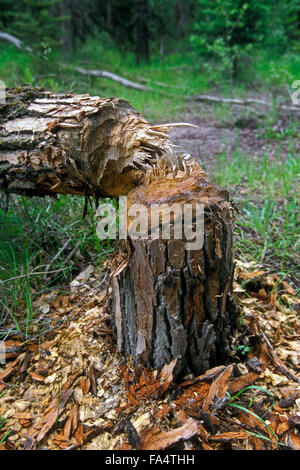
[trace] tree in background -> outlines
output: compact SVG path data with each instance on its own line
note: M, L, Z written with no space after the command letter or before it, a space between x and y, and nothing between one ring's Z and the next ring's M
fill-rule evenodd
M221 0L122 0L35 0L2 0L0 6L0 24L1 30L15 35L32 47L54 49L61 49L63 59L75 49L77 44L88 40L91 36L100 37L103 32L109 35L119 49L134 52L138 62L148 62L152 54L159 52L161 56L166 53L187 50L191 44L199 56L215 58L232 79L237 75L239 60L244 52L256 46L283 53L291 44L295 44L299 39L300 4L299 0Z
M56 15L61 18L60 29L59 35L60 39L62 57L65 59L76 47L78 40L83 41L87 38L94 27L94 22L93 18L95 14L95 10L94 3L86 0L58 0L58 2L55 6Z
M198 55L216 58L221 66L223 72L227 72L230 78L236 78L238 71L238 63L241 55L256 46L272 48L272 52L283 52L289 43L299 37L299 30L296 19L300 8L299 0L258 0L252 2L241 0L217 0L213 2L209 0L197 0L196 19L194 26L194 30L191 36L191 41Z
M6 31L17 36L32 47L37 46L40 50L59 46L58 34L59 26L63 19L62 17L56 15L54 7L58 4L60 0L4 0L0 12L0 23L2 28Z
M136 5L137 9L137 45L136 49L138 62L142 61L149 62L149 45L148 22L148 0L138 0Z

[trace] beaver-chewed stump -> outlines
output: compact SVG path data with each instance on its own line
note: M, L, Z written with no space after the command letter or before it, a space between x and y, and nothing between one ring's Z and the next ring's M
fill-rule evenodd
M238 311L232 298L233 260L232 244L233 220L233 211L228 199L227 191L211 183L196 164L187 172L179 171L155 177L129 194L127 204L127 215L137 202L147 208L148 218L153 227L158 220L153 221L153 213L161 211L158 229L162 229L164 224L169 219L163 215L170 207L178 209L170 214L170 237L157 236L158 230L153 230L157 237L139 238L131 233L130 224L135 222L128 216L128 233L127 240L121 243L124 257L122 262L115 269L112 276L113 294L114 327L119 351L133 358L136 365L148 366L160 369L177 357L175 375L182 376L192 372L198 374L216 365L228 361L232 336L235 331ZM203 204L204 210L203 244L198 247L187 244L187 238L178 234L178 219L174 215L181 207L183 215L185 206L202 207L195 204ZM193 216L193 229L196 233L196 213L194 209Z
M231 338L236 327L237 309L232 299L233 262L232 245L233 216L227 192L211 183L196 163L185 157L177 155L169 139L168 125L151 125L126 101L114 98L101 98L96 96L55 93L25 85L12 89L6 89L6 102L0 106L0 191L35 196L67 194L93 196L96 201L102 197L127 197L128 213L125 217L128 226L120 246L114 257L112 276L113 292L113 314L118 350L134 358L136 364L160 368L177 358L174 375L202 372L218 363L227 362L230 352ZM204 205L204 229L198 227L199 208ZM191 243L193 231L205 240L203 244ZM143 228L138 237L137 218ZM141 217L134 217L138 205Z

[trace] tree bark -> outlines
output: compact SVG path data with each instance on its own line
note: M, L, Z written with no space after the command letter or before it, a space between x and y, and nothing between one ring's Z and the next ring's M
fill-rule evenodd
M228 193L210 182L196 164L191 171L181 172L172 180L166 177L156 179L150 184L141 186L128 195L128 207L137 202L146 205L150 212L151 204L178 204L182 207L186 204L204 204L204 246L196 250L186 249L185 239L150 239L132 239L129 234L127 241L119 247L119 260L113 265L112 280L113 291L112 306L114 313L114 327L118 350L125 355L133 357L136 366L141 365L160 369L166 364L177 358L175 376L181 376L190 373L198 374L229 359L231 339L235 331L238 311L232 298L233 262L232 245L233 211L228 199Z
M148 19L148 0L137 0L137 49L136 47L137 53L137 62L143 61L149 63L149 37L147 21Z
M0 107L0 190L33 196L64 194L90 195L96 197L126 194L144 179L147 171L159 160L163 160L171 165L176 165L176 156L169 141L168 129L161 126L152 127L129 103L121 99L92 97L88 95L60 94L47 92L40 88L33 89L27 85L16 89L8 89L6 95L6 103Z
M61 18L65 18L60 23L61 46L61 50L63 59L65 60L73 49L74 41L74 33L72 21L72 5L69 0L61 0L58 6L59 13Z

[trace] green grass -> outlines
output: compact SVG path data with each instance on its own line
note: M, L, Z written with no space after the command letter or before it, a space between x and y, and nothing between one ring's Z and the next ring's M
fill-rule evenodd
M264 51L257 51L241 60L239 80L234 83L225 79L221 64L210 62L196 55L190 50L177 52L164 56L155 53L151 58L151 63L137 65L135 55L131 53L118 50L106 35L96 38L89 38L84 44L80 43L68 62L73 65L79 65L88 69L103 69L113 72L131 80L146 84L157 91L151 92L142 92L125 87L104 78L90 78L60 67L61 58L57 52L51 51L46 55L36 57L18 50L11 45L0 43L0 78L9 86L16 86L23 82L46 87L51 90L80 92L107 97L116 96L126 99L148 119L154 121L180 118L187 108L185 97L205 92L211 90L224 96L244 97L250 91L262 90L274 93L278 91L289 100L287 88L291 86L292 82L300 77L300 55L292 51L281 57L275 57Z
M0 207L0 326L2 333L2 339L6 334L5 324L12 323L25 340L31 332L32 321L38 312L34 302L42 293L46 293L59 286L63 290L69 290L68 285L72 278L89 264L93 264L96 268L101 265L113 248L112 240L100 241L96 233L96 221L93 208L89 207L87 217L82 221L84 202L83 198L77 197L61 196L56 199L46 198L38 198L30 199L25 197L13 196L7 213Z
M240 213L236 215L236 250L239 256L245 259L263 263L276 270L279 275L287 276L294 280L297 280L297 266L299 262L299 191L300 159L295 150L291 137L288 154L282 153L279 149L275 158L266 155L261 159L245 154L240 148L236 149L230 159L226 153L219 155L216 167L215 177L217 184L228 187L231 191L232 199L238 207Z
M10 429L7 433L3 434L0 438L0 446L3 443L12 431ZM5 423L7 420L7 418L2 418L4 417L0 416L0 431L1 433L1 428L3 428L5 424Z
M261 423L265 427L268 432L273 438L279 448L283 445L278 439L276 435L272 430L265 419L264 419L272 408L274 406L275 400L272 394L267 390L259 386L251 385L244 388L237 393L233 397L227 391L228 401L226 404L227 407L231 407L241 412L241 411L253 417ZM264 412L262 416L259 415L250 409L253 405L254 401L253 396L250 396L249 402L247 405L240 401L240 397L245 394L253 390L257 390L259 394L263 393L270 397L273 401L270 407ZM264 435L259 433L246 430L249 434L258 438L266 441L271 442L271 439Z

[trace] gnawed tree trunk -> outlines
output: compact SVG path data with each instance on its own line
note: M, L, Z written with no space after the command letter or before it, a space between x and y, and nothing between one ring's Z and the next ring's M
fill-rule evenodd
M160 209L163 203L166 210L176 204L182 209L186 205L203 204L205 208L204 221L204 245L195 249L187 248L188 237L174 235L176 217L171 217L171 237L135 239L130 229L128 236L117 249L112 264L112 307L117 345L120 352L133 357L136 364L159 368L177 358L175 374L199 373L229 358L231 338L236 327L237 309L232 299L233 259L232 250L232 211L227 192L211 183L196 163L175 154L168 138L168 128L161 126L152 126L125 101L113 98L103 99L86 95L56 94L24 86L7 92L7 103L0 107L0 190L30 195L71 194L114 197L127 194L128 209L142 203L148 217L154 205ZM190 225L198 226L195 216ZM133 221L128 217L129 229ZM182 230L185 220L180 220Z
M136 365L145 365L160 369L177 357L175 375L184 375L191 372L198 374L229 359L230 348L232 336L236 329L237 309L232 298L233 260L232 245L233 211L228 199L228 193L209 182L198 166L194 166L185 172L173 172L174 179L165 176L157 177L151 182L132 191L128 199L128 209L135 203L145 204L149 211L152 204L178 204L182 207L186 204L204 204L204 246L196 250L186 249L185 239L150 239L132 239L129 235L121 250L124 259L119 263L115 262L112 279L113 293L112 302L115 321L115 333L119 351L133 357Z
M0 107L0 190L32 196L36 195L73 194L97 196L116 196L124 194L143 181L147 169L151 169L158 160L164 160L172 165L176 165L176 157L169 142L168 130L161 127L153 127L127 102L121 99L92 97L88 95L60 94L47 92L40 88L33 89L26 86L7 90L5 104Z

